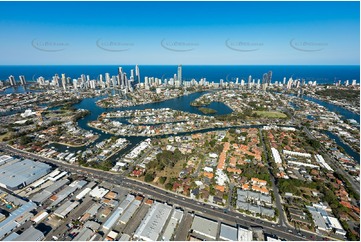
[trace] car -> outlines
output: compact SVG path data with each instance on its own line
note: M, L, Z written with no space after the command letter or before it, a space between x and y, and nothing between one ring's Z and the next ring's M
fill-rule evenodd
M273 224L270 226L275 227L275 225Z

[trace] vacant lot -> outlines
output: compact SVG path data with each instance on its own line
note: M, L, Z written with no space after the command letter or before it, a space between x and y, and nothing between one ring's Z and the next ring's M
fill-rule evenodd
M283 113L276 111L255 111L253 112L262 117L271 118L287 118L287 115Z

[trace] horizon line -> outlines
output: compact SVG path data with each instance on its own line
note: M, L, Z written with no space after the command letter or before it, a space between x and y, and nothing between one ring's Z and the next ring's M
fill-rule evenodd
M0 64L0 66L131 66L135 65L142 66L176 66L180 65L185 66L360 66L360 64Z

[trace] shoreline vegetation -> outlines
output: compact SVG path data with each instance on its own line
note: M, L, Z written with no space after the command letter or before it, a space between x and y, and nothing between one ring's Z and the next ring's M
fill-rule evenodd
M198 110L202 112L204 114L215 114L218 112L215 110L210 108L204 107L198 107Z

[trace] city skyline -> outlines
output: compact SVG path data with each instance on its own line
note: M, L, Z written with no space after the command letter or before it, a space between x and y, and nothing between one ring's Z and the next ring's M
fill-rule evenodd
M246 65L359 65L360 52L359 41L359 2L191 2L109 2L105 3L93 2L34 2L18 4L1 1L0 5L4 12L1 18L0 27L12 38L0 41L1 65L75 65L120 64L127 65L135 63L142 65L170 64L197 65ZM113 9L122 9L122 16L110 14ZM65 12L67 17L55 17L57 12ZM205 8L207 12L198 10ZM21 19L16 16L22 15Z

